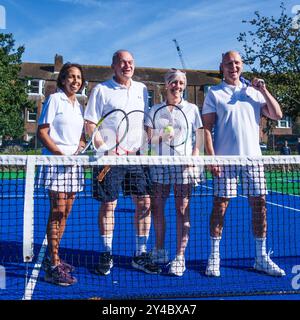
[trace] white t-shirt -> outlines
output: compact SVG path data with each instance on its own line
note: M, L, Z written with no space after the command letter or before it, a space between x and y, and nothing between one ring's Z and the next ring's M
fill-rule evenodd
M102 117L112 110L116 109L120 109L128 113L135 110L139 110L144 112L148 112L148 94L146 86L142 83L131 80L131 85L127 87L118 83L113 79L109 80L99 84L94 87L89 98L87 106L85 110L84 119L96 124ZM143 113L134 113L129 119L129 129L124 140L122 142L122 147L124 150L118 150L120 154L125 154L125 150L132 150L139 149L142 143L143 130L144 130L143 124L144 120ZM117 130L119 123L122 119L120 117L117 119L111 119L110 122L104 121L103 125L114 129L112 130Z
M182 133L187 137L186 143L174 147L175 150L170 149L170 146L163 141L159 144L154 145L156 155L172 155L174 152L174 155L192 155L193 147L193 133L199 128L203 127L198 107L194 104L188 102L183 100L178 106L186 117L186 121L185 119L180 110L174 107L170 113L169 107L160 108L167 103L164 102L160 104L154 105L148 113L153 122L154 122L155 130L164 130L168 126L172 126L176 133L176 127L183 127ZM154 126L146 116L145 121L145 125L151 128ZM185 140L185 136L181 138L179 138L178 143ZM188 131L186 136L186 122L188 126Z
M216 122L214 127L213 136L215 154L220 155L260 156L261 152L259 144L259 126L261 115L261 109L266 103L262 94L257 90L252 87L248 87L241 83L237 86L228 85L224 81L218 85L211 87L205 99L201 114L216 113Z
M38 123L39 125L50 124L49 135L54 142L65 155L72 155L77 151L83 130L83 108L76 99L74 105L71 103L65 93L61 89L57 92L50 95L44 103L42 111ZM51 154L49 150L43 147L43 154Z

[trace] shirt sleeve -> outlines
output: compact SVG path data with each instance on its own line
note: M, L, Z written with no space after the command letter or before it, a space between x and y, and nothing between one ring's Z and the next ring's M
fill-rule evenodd
M41 114L38 121L38 125L49 124L51 124L54 120L56 114L57 106L56 100L53 95L50 95L46 100L43 105Z
M194 131L198 129L203 127L203 125L199 110L197 106L195 104L194 106L194 120L193 125Z
M205 98L202 110L202 114L215 113L216 113L216 109L217 103L216 99L211 89L210 88Z
M84 115L84 119L92 122L96 124L101 119L103 112L102 94L101 93L100 87L95 87L92 91L89 98L85 111Z
M143 89L144 105L144 111L146 114L149 110L149 104L148 97L149 97L147 88L145 85Z
M145 125L146 126L150 128L153 128L153 118L155 106L152 106L152 108L146 112L146 115L144 123Z
M261 93L262 92L257 91L257 99L261 106L262 108L266 103L266 101L264 97Z

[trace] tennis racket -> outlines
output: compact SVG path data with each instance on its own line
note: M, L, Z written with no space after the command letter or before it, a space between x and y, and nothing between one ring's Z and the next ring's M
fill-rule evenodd
M189 129L188 122L187 118L185 114L179 106L172 104L167 104L160 107L154 112L153 119L153 125L155 129L155 135L159 135L160 139L160 143L163 142L173 149L177 153L181 153L177 149L184 144L184 155L186 155L186 143L188 139L189 133Z
M121 154L131 155L135 154L138 155L143 154L147 154L149 149L151 150L151 138L148 137L144 129L144 123L147 118L147 124L149 121L153 127L153 123L151 118L148 114L141 110L132 110L123 117L119 124L118 131L124 131L120 128L123 128L127 126L127 122L129 128L134 128L134 130L128 130L125 138L121 140L118 146L118 153ZM100 172L97 177L98 181L102 182L106 175L110 170L112 166L106 165Z
M149 150L151 147L151 137L148 136L145 130L145 125L147 122L147 125L153 127L153 122L151 117L145 112L141 110L133 110L127 113L127 117L129 125L129 128L135 128L130 130L127 134L125 139L123 139L119 145L120 153L122 149L123 154L132 155L130 154L139 155L144 154L148 154ZM127 121L124 117L122 121Z
M92 145L93 153L103 154L108 153L112 150L112 153L118 153L118 147L120 143L124 140L128 132L129 126L128 119L126 113L121 109L114 109L105 114L98 122L91 136L84 149L79 154L85 154L89 149Z

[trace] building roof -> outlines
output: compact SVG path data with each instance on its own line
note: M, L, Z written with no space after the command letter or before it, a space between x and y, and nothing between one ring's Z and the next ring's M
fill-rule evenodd
M62 57L57 55L56 54L54 64L25 62L21 65L20 78L25 78L49 80L56 80L58 72L54 70L58 70L57 65L62 65ZM186 72L188 85L196 85L215 84L220 82L219 73L218 71L194 70L187 69ZM164 75L168 69L160 68L136 67L135 72L134 79L138 81L152 83L163 83ZM102 82L112 77L113 72L110 66L82 65L83 70L85 77L88 82Z

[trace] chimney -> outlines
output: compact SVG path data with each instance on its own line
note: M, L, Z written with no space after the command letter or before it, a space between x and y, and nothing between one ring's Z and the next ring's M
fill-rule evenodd
M59 73L59 72L63 65L63 56L57 54L55 55L54 66L54 73Z

